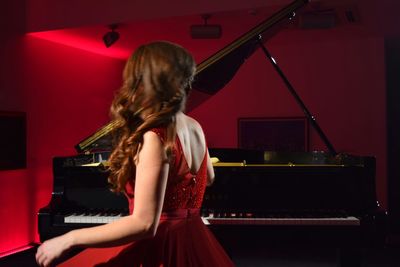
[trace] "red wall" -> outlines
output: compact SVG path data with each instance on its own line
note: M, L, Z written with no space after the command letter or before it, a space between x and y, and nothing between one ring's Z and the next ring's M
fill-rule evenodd
M13 171L1 171L0 174L1 187L0 194L0 202L2 207L0 210L0 217L2 221L0 225L0 233L1 237L0 242L0 254L28 244L33 241L33 238L35 229L33 226L33 216L35 209L34 205L35 201L35 194L32 194L32 190L34 181L28 174L27 170L17 170Z
M35 197L31 190L34 180L30 178L28 170L22 170L0 171L0 235L0 253L25 245L33 240L34 229L31 225L31 216L34 212L33 201ZM16 0L9 3L0 9L0 24L3 30L0 38L0 111L26 111L26 104L25 91L22 84L23 79L21 77L22 73L21 68L23 64L21 52L22 48L21 34L24 30L25 21L23 9L25 8L23 0ZM0 129L0 131L7 131L7 129Z
M0 179L2 183L0 198L1 207L0 211L1 224L0 231L0 253L10 250L37 240L37 221L36 214L39 208L45 206L49 201L52 190L52 157L77 154L72 147L108 121L108 108L113 96L113 92L119 87L121 79L122 61L101 56L34 38L26 35L20 42L19 56L24 60L19 63L19 70L11 73L10 79L22 82L16 93L9 92L15 96L11 101L20 110L27 112L28 152L28 166L27 170L7 171L0 172ZM6 104L2 103L1 109L11 109ZM26 103L22 106L18 105L20 100ZM18 97L23 94L22 100Z

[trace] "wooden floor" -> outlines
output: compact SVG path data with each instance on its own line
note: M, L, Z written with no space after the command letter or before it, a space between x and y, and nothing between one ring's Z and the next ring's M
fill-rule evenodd
M289 249L282 248L278 249L272 249L266 252L262 255L255 255L249 252L247 253L241 253L240 256L234 257L234 260L238 267L257 267L261 266L272 267L334 267L338 266L336 252L328 249L295 249L293 248ZM377 250L367 250L362 252L361 259L361 267L400 267L400 247L395 248L388 248ZM32 267L37 266L34 257L36 248L32 249L8 256L4 258L0 259L0 267Z

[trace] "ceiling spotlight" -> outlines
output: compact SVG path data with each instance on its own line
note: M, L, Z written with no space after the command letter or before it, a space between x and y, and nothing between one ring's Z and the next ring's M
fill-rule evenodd
M119 33L115 31L117 27L117 25L115 24L111 25L109 27L111 31L107 32L103 37L103 39L104 43L107 48L114 44L119 38Z

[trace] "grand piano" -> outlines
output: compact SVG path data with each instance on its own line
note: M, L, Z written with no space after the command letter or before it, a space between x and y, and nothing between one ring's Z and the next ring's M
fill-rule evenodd
M198 69L193 87L200 92L199 98L195 100L198 105L207 97L211 96L219 90L233 77L240 66L256 49L262 49L304 112L309 121L327 146L328 152L293 152L219 148L210 148L210 156L219 159L214 164L216 175L215 183L206 190L202 211L203 222L212 230L234 260L237 251L246 249L262 253L269 246L307 246L336 248L340 252L339 266L360 266L360 249L369 246L383 246L385 239L386 212L380 208L375 191L375 158L371 156L363 156L344 154L338 154L274 60L264 45L264 41L269 38L284 24L289 22L298 10L307 4L308 0L296 0L291 3L198 65ZM54 157L53 162L53 171L54 179L52 197L49 204L38 211L38 223L40 240L44 241L74 229L107 223L124 216L128 215L128 204L125 196L112 193L109 189L107 182L106 162L112 147L110 137L114 124L112 121L76 145L77 155L66 157ZM242 244L240 248L231 244Z

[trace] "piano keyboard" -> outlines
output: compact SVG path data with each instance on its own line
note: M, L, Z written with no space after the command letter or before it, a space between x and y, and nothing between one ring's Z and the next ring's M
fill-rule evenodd
M201 216L202 220L205 225L312 225L316 226L317 225L326 226L333 225L337 226L341 225L346 226L359 226L361 221L357 218L352 216L345 217L329 218L230 218L218 218L207 216L209 217ZM120 214L113 215L103 214L99 213L99 214L90 215L84 214L72 214L68 216L64 217L64 223L69 224L77 223L94 224L104 224L112 222L126 215Z
M334 226L341 226L339 225L348 226L360 226L360 221L358 218L351 216L347 217L331 218L222 218L206 217L202 217L203 223L207 225L277 225L309 225L318 226L316 225L327 226L331 225Z

